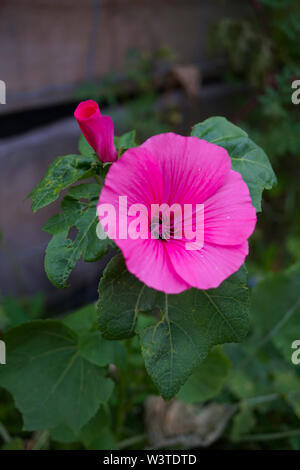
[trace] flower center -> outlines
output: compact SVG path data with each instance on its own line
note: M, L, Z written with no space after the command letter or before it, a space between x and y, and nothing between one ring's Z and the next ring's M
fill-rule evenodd
M161 215L158 217L156 216L152 218L149 229L151 234L151 237L157 239L164 241L166 241L174 238L174 215L170 213L170 218Z

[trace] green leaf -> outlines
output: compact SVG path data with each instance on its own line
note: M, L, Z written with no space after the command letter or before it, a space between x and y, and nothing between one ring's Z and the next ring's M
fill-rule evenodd
M53 235L46 250L45 263L45 270L49 279L56 287L61 288L67 287L67 280L81 256L84 261L90 262L98 260L105 255L110 245L110 239L100 240L97 236L96 231L98 220L96 212L96 206L99 196L100 190L100 186L96 184L86 184L71 188L62 202L62 212L50 218L43 228L47 232ZM73 240L68 236L72 227L77 230L76 236Z
M74 331L80 336L84 335L91 331L97 327L98 321L96 307L95 303L91 303L79 309L74 312L70 313L63 317L61 321L70 328Z
M111 162L102 163L99 157L93 149L89 144L83 135L81 135L79 141L79 150L82 155L92 158L94 161L94 169L98 171L95 172L104 180L111 165Z
M111 450L116 449L116 443L112 432L110 428L110 421L108 415L101 406L96 415L77 433L75 433L65 425L60 425L50 431L51 438L56 441L66 443L82 442L87 450Z
M133 130L131 131L126 133L119 137L115 136L114 141L117 150L119 154L123 151L136 146L135 137L136 139L136 132L137 131Z
M245 131L236 126L223 117L211 117L193 127L191 135L198 137L212 143L214 143L226 149L230 156L233 170L240 172L244 180L248 185L253 205L259 212L261 209L261 203L262 193L264 189L270 189L276 182L276 177L265 152L250 139Z
M49 431L52 440L62 443L68 443L66 444L77 442L79 441L79 436L67 426L65 424L61 424L53 428Z
M98 316L95 303L93 303L65 316L61 321L79 335L79 347L82 357L99 366L105 366L111 363L121 367L126 363L126 357L127 353L123 343L108 341L103 338L98 328Z
M248 328L248 315L249 303L248 290L246 286L246 271L244 267L224 282L219 288L206 291L191 289L179 295L171 295L166 297L161 293L147 287L127 271L123 258L119 255L112 259L105 271L99 285L99 296L98 307L101 332L105 338L118 339L132 336L135 332L136 326L136 320L139 312L149 312L157 308L162 312L163 317L157 324L138 329L138 334L140 338L145 364L148 371L164 398L171 398L178 392L181 386L196 368L205 358L212 347L226 342L241 341L246 335Z
M83 134L81 134L79 139L78 148L79 151L81 155L89 157L91 157L94 159L96 155L95 151L93 149L87 141Z
M211 351L204 360L197 368L194 373L190 376L179 392L178 398L186 403L196 403L208 400L216 396L220 392L224 382L229 373L231 364L220 347L217 347Z
M134 276L127 271L122 255L116 255L107 266L100 281L98 290L99 298L97 306L99 315L99 326L104 338L111 339L121 339L130 337L134 335L137 317L138 313L153 310L158 293L152 289L149 288L142 283Z
M54 162L49 167L45 176L31 192L29 195L32 201L32 209L34 212L48 205L57 199L61 191L80 179L87 178L93 174L95 170L93 165L95 161L94 157L85 155L67 155L56 158Z
M82 356L79 346L78 336L69 328L58 321L45 320L29 322L9 331L5 338L7 349L7 366L0 368L0 385L12 393L17 407L22 412L25 430L50 429L62 424L77 432L94 416L98 409L100 403L105 403L110 397L113 387L113 382L106 378L106 369L95 365Z
M125 360L126 356L126 350L123 344L119 342L108 341L104 339L99 331L92 331L86 335L81 338L79 347L80 349L81 355L92 363L102 367L110 364L110 363L118 365L119 361L121 357Z
M293 351L292 344L295 340L300 339L300 262L292 268L284 272L270 275L256 286L253 291L252 314L257 329L259 328L261 333L261 337L257 344L257 351L270 340L274 344L290 364Z
M190 289L178 295L172 295L166 296L165 304L161 309L164 317L154 326L150 326L139 332L142 349L146 367L154 382L157 386L163 398L170 399L177 393L186 380L205 358L212 347L218 344L229 342L241 342L245 337L248 330L248 319L249 301L248 290L246 286L246 271L243 266L239 271L223 282L219 288L205 291Z

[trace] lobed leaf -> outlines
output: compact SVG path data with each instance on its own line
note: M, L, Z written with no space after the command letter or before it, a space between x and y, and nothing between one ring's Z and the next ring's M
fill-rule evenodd
M261 203L262 193L264 189L271 189L276 182L276 177L267 156L263 150L250 139L245 131L233 124L223 117L211 117L193 127L191 135L198 137L212 143L214 143L226 149L230 156L232 164L232 169L239 172L248 186L252 200L253 205L259 212L261 209Z
M67 155L56 158L53 163L49 167L45 176L30 193L29 196L32 201L32 209L34 212L48 205L54 201L59 197L60 192L75 182L81 179L87 178L93 174L95 170L94 166L95 162L94 157L90 155Z
M162 308L163 318L154 326L149 327L139 332L142 349L146 367L154 382L157 386L163 398L170 399L176 394L187 379L206 357L211 348L216 345L231 342L239 342L244 339L248 331L248 319L249 301L248 290L246 286L246 271L243 266L239 271L223 282L217 289L201 290L191 289L180 294L166 296L165 304Z
M99 315L99 326L104 338L111 339L121 339L128 338L134 335L138 312L149 311L154 308L156 298L159 293L147 287L127 271L122 255L116 255L107 266L100 281L98 290L99 298L97 306Z
M51 429L63 423L76 432L94 416L98 409L100 403L105 403L110 397L113 387L113 382L106 377L106 369L88 360L82 353L79 346L79 338L70 328L60 322L51 320L43 320L26 323L9 331L5 338L9 360L6 366L0 369L0 385L8 390L13 394L17 408L21 411L24 421L24 428L28 430Z
M246 286L246 269L242 268L222 284L219 288L206 291L191 289L180 294L165 296L161 293L147 287L127 271L122 256L118 255L109 263L100 282L98 308L100 323L100 328L105 338L116 339L132 336L136 329L136 320L139 312L160 311L162 319L155 324L137 330L141 344L146 367L150 375L164 398L168 399L174 396L186 380L205 358L213 346L227 342L239 342L244 338L248 330L248 315L249 303L248 290Z
M96 154L96 153L87 141L84 135L82 134L81 133L78 144L78 149L81 155L88 156L86 157L98 158L98 156Z
M121 136L115 136L114 138L114 142L119 155L120 154L124 151L128 149L136 146L136 141L135 143L136 136L136 132L137 131L133 130L131 131L126 133Z
M45 263L45 270L50 281L58 288L63 288L67 286L67 281L72 271L81 257L85 261L90 262L98 260L105 255L111 242L109 239L100 240L97 236L96 229L98 222L96 211L96 207L101 187L96 184L84 184L70 189L62 202L62 212L50 218L43 228L47 232L53 235L46 250ZM68 234L73 226L77 231L75 238L71 239Z

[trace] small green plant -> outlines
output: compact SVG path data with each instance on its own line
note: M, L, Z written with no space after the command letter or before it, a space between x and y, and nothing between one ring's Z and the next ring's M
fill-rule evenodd
M70 446L92 448L123 448L128 440L142 433L140 416L144 399L150 394L159 394L167 400L178 395L181 400L189 402L203 402L218 394L230 368L230 363L218 345L243 341L248 331L249 294L247 286L247 273L245 265L214 289L185 288L181 294L168 294L167 283L164 292L149 287L127 270L122 253L116 252L100 279L97 305L89 305L60 319L24 320L6 325L5 339L9 361L0 370L0 385L12 394L17 408L21 412L25 431L34 433L34 446ZM34 212L54 202L63 190L67 191L62 200L61 211L47 222L43 228L52 236L46 251L45 269L50 281L58 288L66 288L72 271L80 258L88 262L97 262L114 244L109 238L99 239L96 231L98 220L96 208L100 193L104 195L111 183L107 182L115 168L120 168L120 178L126 183L122 177L122 162L139 152L144 155L143 147L136 147L134 131L116 138L110 151L115 163L103 163L84 138L80 138L78 154L59 157L51 164L44 178L30 194ZM264 151L253 142L244 131L222 118L215 117L193 126L192 138L167 134L158 138L179 140L195 145L203 145L229 161L243 191L251 214L261 210L262 191L275 183L275 176ZM75 114L82 129L100 152L108 149L104 140L92 140L100 134L104 125L111 130L109 118L101 115L94 102L87 101ZM89 128L87 117L100 123L99 134L95 134L95 123ZM146 172L145 176L150 180L154 174ZM110 139L107 132L102 131L106 139ZM70 238L70 232L75 229L76 234ZM146 445L144 436L139 445ZM134 157L134 164L138 164L138 157ZM206 160L201 165L207 165L210 161ZM216 372L211 378L212 367ZM135 174L133 164L130 173ZM227 223L229 233L231 224Z

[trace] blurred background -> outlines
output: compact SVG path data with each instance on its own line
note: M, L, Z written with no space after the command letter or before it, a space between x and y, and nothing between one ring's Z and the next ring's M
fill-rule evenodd
M263 217L259 214L257 229L251 240L252 247L248 262L249 282L252 287L268 273L286 268L300 259L300 215L297 206L300 172L299 159L300 107L291 102L291 83L300 76L300 3L290 0L0 0L0 79L6 83L6 104L0 104L0 319L9 316L20 319L27 311L33 317L64 312L81 306L95 299L98 280L106 260L91 264L79 263L71 276L69 288L62 291L55 289L46 277L43 264L44 254L50 236L41 230L47 219L59 210L59 201L34 215L26 196L43 176L47 168L56 156L77 152L79 129L73 117L74 109L79 101L90 98L98 100L102 113L113 116L117 135L136 127L139 143L152 134L171 130L188 135L193 124L213 115L222 115L243 127L256 142L264 148L278 177L278 185L264 194Z

